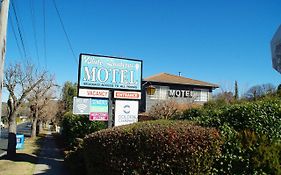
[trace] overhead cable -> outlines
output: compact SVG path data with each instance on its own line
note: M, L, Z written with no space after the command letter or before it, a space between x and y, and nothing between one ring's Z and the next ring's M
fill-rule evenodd
M32 25L34 38L36 53L37 58L37 62L40 68L39 54L38 47L37 37L36 32L37 34L36 27L36 20L34 14L34 9L33 0L30 0L30 4L31 16Z
M11 16L9 12L9 20L10 20L9 24L11 27L13 34L15 38L16 44L20 55L21 59L24 59L23 52L20 46L18 38L16 34L13 22L12 16Z
M27 59L27 55L26 48L24 42L22 31L21 32L20 25L19 18L18 18L14 2L14 0L11 1L13 11L15 16L17 27L21 42L21 43L23 50L25 58Z
M69 37L67 33L63 22L58 9L56 4L55 0L53 0L53 3L57 13L59 19L63 30L65 35L67 39L68 44L71 51L74 59L77 65L78 65L78 64L74 51L70 41Z

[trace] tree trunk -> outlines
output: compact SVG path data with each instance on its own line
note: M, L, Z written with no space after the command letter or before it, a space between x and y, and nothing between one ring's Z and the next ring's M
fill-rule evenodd
M39 133L41 133L43 129L43 124L42 120L39 120L39 125L38 123L39 128L37 129L39 129Z
M9 114L9 129L8 140L8 144L7 155L9 159L11 159L15 158L16 152L16 126L17 128L16 121L16 114L17 113L13 112Z
M31 137L34 137L32 138L36 137L37 126L38 116L38 108L37 104L33 106L32 109L32 119L33 117L32 124L32 128Z
M32 138L36 137L37 124L37 120L39 120L35 117L34 116L32 123L32 130L31 137L34 137ZM36 115L35 113L34 115Z

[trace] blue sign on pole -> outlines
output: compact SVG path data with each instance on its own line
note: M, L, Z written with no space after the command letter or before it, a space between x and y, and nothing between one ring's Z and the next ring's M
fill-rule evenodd
M17 142L16 147L16 149L23 149L24 147L24 135L22 134L17 134L16 137Z
M137 90L137 91L141 90L142 72L142 61L140 60L125 59L121 58L105 56L95 55L81 54L79 62L79 87L95 88L102 89L118 89Z

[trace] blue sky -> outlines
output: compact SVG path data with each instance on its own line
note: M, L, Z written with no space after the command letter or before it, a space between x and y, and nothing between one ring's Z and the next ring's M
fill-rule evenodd
M69 47L54 7L53 0L45 0L46 14L46 60L44 56L43 0L12 0L14 4L21 26L27 57L22 56L17 46L11 23L13 23L17 34L15 15L10 4L10 16L8 28L6 65L13 61L22 62L27 59L31 60L41 68L45 68L56 75L57 82L62 85L66 81L77 82L78 64L79 53L89 53L131 58L143 60L143 77L147 77L158 73L165 72L173 74L180 72L186 77L219 84L223 90L233 90L234 81L237 80L242 93L255 84L271 83L277 86L281 81L281 75L272 68L271 61L270 42L281 21L281 1L271 0L238 0L234 1L216 0L211 1L205 0L192 1L188 0L86 0L55 0L75 54L74 57ZM37 57L34 39L34 29L31 25L34 25L37 40L39 57ZM34 23L32 23L32 10L34 15Z

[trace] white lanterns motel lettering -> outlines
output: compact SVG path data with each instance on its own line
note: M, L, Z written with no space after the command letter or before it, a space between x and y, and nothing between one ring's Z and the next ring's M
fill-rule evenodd
M192 98L191 91L189 90L169 90L169 96L172 97L179 97Z
M85 75L83 79L83 81L88 81L95 82L97 81L103 83L108 81L110 75L111 77L112 75L112 83L128 84L135 85L138 83L138 82L134 80L134 71L132 70L129 71L124 69L107 69L103 67L101 68L99 68L93 67L90 71L89 67L85 66L84 69ZM118 78L117 79L118 75L120 78L120 82L117 82ZM102 76L103 75L105 76Z

